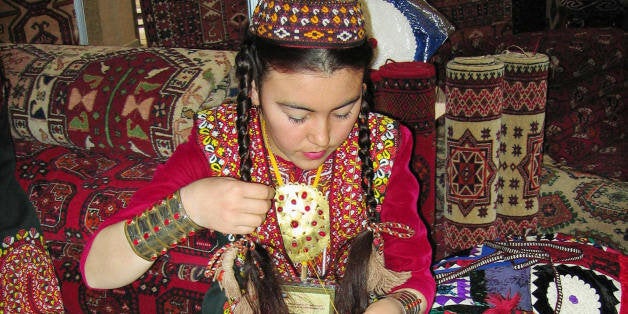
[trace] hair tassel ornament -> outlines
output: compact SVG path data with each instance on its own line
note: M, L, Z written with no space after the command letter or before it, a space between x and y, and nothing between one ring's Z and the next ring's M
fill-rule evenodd
M249 250L254 250L255 243L244 237L240 238L225 245L217 251L209 262L205 272L205 276L212 279L219 284L220 288L225 292L232 313L239 314L253 314L256 312L252 309L258 308L258 304L254 301L258 299L255 293L256 290L249 279L246 283L246 289L242 289L240 284L236 277L236 268L241 270ZM259 269L260 273L264 273Z
M383 295L389 293L393 288L402 284L408 280L411 276L410 271L400 272L390 270L385 267L383 249L384 242L381 234L384 233L401 238L411 238L414 234L414 230L405 225L397 223L385 222L387 223L369 223L366 229L373 233L373 242L372 251L369 258L368 269L367 290L378 295Z

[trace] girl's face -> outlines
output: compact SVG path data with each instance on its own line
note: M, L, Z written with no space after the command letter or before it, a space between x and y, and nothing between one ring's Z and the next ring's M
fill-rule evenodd
M285 73L272 70L266 75L260 91L254 84L251 95L252 105L261 106L262 118L266 123L266 130L270 143L268 143L274 154L292 162L301 169L314 169L321 165L333 151L345 141L358 117L361 108L363 89L362 79L363 75L362 70L350 69L342 69L331 73L312 71Z

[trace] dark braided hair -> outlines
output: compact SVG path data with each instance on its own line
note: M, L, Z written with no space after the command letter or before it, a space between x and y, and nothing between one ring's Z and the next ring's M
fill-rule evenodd
M240 168L240 175L242 180L247 181L251 181L251 177L250 173L252 164L249 150L250 146L250 138L248 134L248 126L250 119L249 112L252 105L249 93L253 80L259 76L261 69L258 59L255 57L256 51L255 45L252 44L250 40L245 40L242 44L240 51L236 57L236 74L239 80L239 92L237 96L237 118L236 122L238 137L238 141L239 145L238 152L241 161Z
M366 42L357 47L338 49L291 48L277 45L253 35L246 34L236 60L236 72L239 79L240 90L237 99L237 122L241 180L251 181L251 172L250 139L248 133L251 103L250 94L253 81L260 90L266 73L270 70L283 72L320 71L328 73L347 68L359 69L363 70L365 83L370 87L368 73L373 56L373 48ZM366 277L373 236L370 231L365 231L352 240L345 276L340 282L335 305L339 313L363 313L368 305L369 296L366 290ZM287 313L287 308L285 304L267 252L261 245L255 245L256 249L248 254L246 263L252 265L254 260L260 264L265 277L262 281L257 276L258 267L245 266L245 275L256 287L259 310L263 313ZM379 221L375 208L377 204L372 187L373 167L370 151L371 144L368 116L373 103L366 91L358 119L359 133L359 156L362 167L361 184L365 194L369 221Z

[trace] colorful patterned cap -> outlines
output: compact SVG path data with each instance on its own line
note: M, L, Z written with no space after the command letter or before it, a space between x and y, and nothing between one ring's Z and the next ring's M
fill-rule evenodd
M359 0L318 0L313 1L301 0L260 0L253 13L250 26L250 31L257 36L277 42L279 45L295 47L330 48L338 48L358 46L366 40L365 22Z

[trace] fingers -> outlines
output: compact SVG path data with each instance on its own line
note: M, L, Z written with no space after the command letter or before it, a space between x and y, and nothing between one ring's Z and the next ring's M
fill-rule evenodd
M239 210L245 213L258 215L265 216L268 211L272 205L272 199L263 199L243 198L237 206Z
M194 222L210 229L225 233L249 234L264 222L267 212L271 207L275 192L273 188L264 184L247 182L225 177L213 177L199 180L189 186L190 193L182 193L185 208Z
M264 184L247 182L237 181L237 186L232 189L234 195L240 195L234 202L233 207L243 213L257 215L263 219L272 205L272 201L274 197L275 192L274 188Z
M257 227L259 227L263 222L266 216L252 215L240 215L237 220L230 224L225 224L225 230L221 231L224 233L241 234L249 234L255 231Z
M266 217L268 211L272 205L272 201L275 192L273 188L262 184L252 183L247 183L243 198L238 202L236 214L227 215L226 219L232 218L234 220L226 225L232 225L234 229L231 233L246 234L253 232L256 228L262 224Z
M242 191L242 197L238 202L236 212L227 213L225 220L233 219L224 225L233 227L232 231L228 233L247 234L252 233L256 228L262 224L266 217L268 211L272 205L272 200L276 191L271 187L263 184L246 182L240 182Z
M243 189L244 189L243 196L249 198L254 199L271 200L274 198L275 192L274 188L264 184L247 182L241 182L246 185Z

